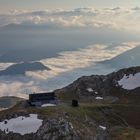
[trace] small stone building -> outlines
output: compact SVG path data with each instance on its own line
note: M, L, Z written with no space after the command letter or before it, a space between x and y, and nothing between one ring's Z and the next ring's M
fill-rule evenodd
M29 104L32 106L40 106L44 104L49 104L47 103L52 104L56 104L56 97L54 92L49 92L51 93L41 93L29 94Z

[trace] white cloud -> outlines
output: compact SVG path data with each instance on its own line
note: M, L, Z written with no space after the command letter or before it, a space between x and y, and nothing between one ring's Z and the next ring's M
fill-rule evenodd
M15 63L0 63L0 71L3 70L4 70L10 66L14 64Z
M45 74L46 72L46 76L44 76L42 72L34 73L36 75L42 75L42 77L47 78L53 75L56 75L63 72L70 71L74 69L80 68L84 68L89 66L94 63L106 60L108 60L129 50L134 48L139 44L140 44L139 42L129 42L127 43L123 43L119 45L115 46L114 45L111 49L110 46L111 45L102 45L98 44L89 46L88 47L83 49L79 49L78 51L67 51L59 53L59 56L54 58L50 58L43 60L41 60L42 63L47 66L52 70L50 71L44 71ZM28 72L29 76L32 73Z
M104 45L101 44L91 45L84 49L80 49L76 51L67 51L59 53L59 56L57 57L41 60L42 63L48 67L51 68L51 71L26 72L26 76L25 77L19 76L1 76L0 79L0 96L13 95L21 97L26 97L28 96L24 93L38 92L56 90L54 89L60 88L69 84L74 80L75 80L79 77L84 75L99 74L106 74L113 71L114 69L109 68L106 66L100 64L96 64L97 62L102 61L113 58L114 57L122 53L134 48L138 45L140 44L139 42L129 42L125 43L119 44L115 46L112 46L112 44Z
M19 76L1 76L0 79L0 96L15 96L20 97L27 98L29 93L38 92L42 91L42 88L40 87L38 87L38 83L37 81L33 81L33 80L27 77Z
M11 23L21 23L21 24L25 23L29 23L41 25L48 25L64 27L70 27L99 28L107 28L132 31L134 32L136 31L140 31L140 18L139 7L132 8L128 9L117 7L112 9L110 8L99 9L93 8L80 8L72 10L67 10L67 11L62 9L51 11L47 10L41 11L24 11L26 10L21 11L13 10L15 11L7 15L0 15L0 25L2 26Z

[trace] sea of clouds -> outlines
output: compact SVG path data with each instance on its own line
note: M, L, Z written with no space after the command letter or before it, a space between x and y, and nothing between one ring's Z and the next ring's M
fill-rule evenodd
M105 65L98 63L99 62L106 60L108 60L125 52L134 48L138 45L140 44L139 42L129 42L125 43L122 43L115 46L112 46L112 44L105 44L107 45L100 44L96 44L88 46L87 47L83 49L79 49L75 51L67 51L59 53L57 57L40 60L40 62L51 69L50 71L45 70L45 71L30 72L26 72L26 76L1 76L0 79L0 96L10 96L12 95L27 98L29 93L48 91L51 91L56 89L61 88L69 84L75 80L79 77L84 75L99 74L107 74L110 72L114 71L115 69ZM5 68L11 65L11 63L2 63L0 66L1 67Z
M113 44L109 42L113 42L111 36L109 36L110 40L107 44L98 43L89 45L87 47L79 49L76 48L75 51L67 51L59 52L57 56L40 60L39 61L43 64L51 69L50 71L26 72L26 76L0 76L0 96L10 96L12 95L27 98L29 93L37 92L50 91L60 88L67 85L75 80L79 77L84 75L99 74L106 74L115 70L115 68L99 63L97 63L105 60L109 60L119 55L140 45L140 42L129 42L127 41L123 43ZM122 8L118 7L116 8L104 8L100 9L94 8L79 8L71 10L65 10L61 9L53 10L31 11L23 10L20 11L14 10L4 14L0 14L0 28L2 29L7 27L14 28L19 25L25 27L47 27L47 31L50 29L61 29L69 29L70 32L72 28L73 29L87 29L93 32L99 36L98 33L100 34L105 33L104 37L107 36L106 31L114 30L123 33L127 31L130 35L135 34L134 38L139 35L140 29L140 7L130 8ZM0 70L6 69L6 68L14 63L0 63Z

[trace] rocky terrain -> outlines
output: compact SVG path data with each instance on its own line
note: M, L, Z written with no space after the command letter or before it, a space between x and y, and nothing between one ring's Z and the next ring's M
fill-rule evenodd
M23 104L18 104L18 107L15 107L9 110L7 110L3 111L0 115L1 121L9 119L16 118L19 116L27 116L31 113L35 113L39 115L38 117L43 120L42 126L40 127L36 133L32 133L23 135L21 135L18 133L9 132L8 135L5 131L0 131L0 139L3 140L20 140L18 139L25 140L35 140L33 139L40 140L112 140L114 136L115 137L119 140L118 137L123 137L127 140L126 137L130 136L132 140L133 140L135 132L135 129L131 128L121 117L117 116L117 112L113 111L111 107L107 106L95 106L87 104L88 105L84 104L81 103L80 107L76 108L71 107L70 104L65 105L60 105L56 107L38 108L23 108ZM120 133L119 135L117 134Z
M60 103L56 106L46 107L30 107L26 101L21 101L15 106L7 110L1 111L0 116L0 128L3 126L2 122L8 123L7 119L8 120L22 116L28 117L30 113L31 114L38 114L38 119L42 119L42 124L35 133L33 133L22 135L18 133L8 132L0 130L0 140L64 140L140 140L140 106L139 102L140 96L140 67L131 67L133 68L123 69L112 73L108 75L100 75L84 76L80 78L68 86L61 89L55 91L55 92ZM77 99L79 102L79 107L71 107L71 99Z
M110 101L114 102L118 101L124 103L128 102L135 103L139 104L140 96L140 86L137 87L132 89L131 90L122 88L122 86L118 83L125 75L128 76L134 75L138 73L140 73L140 67L132 67L130 68L122 69L117 72L114 72L110 74L106 75L100 75L84 76L80 78L71 84L59 90L56 90L56 94L57 94L59 98L70 99L77 98L75 99L86 100L91 100L91 102L95 101L95 98L98 97L102 97L104 101ZM137 78L139 81L135 81L136 83L140 83L140 81L139 77Z

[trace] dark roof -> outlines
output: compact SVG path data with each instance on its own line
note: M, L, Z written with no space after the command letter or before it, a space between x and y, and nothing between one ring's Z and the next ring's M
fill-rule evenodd
M47 92L45 93L39 93L29 94L29 96L37 97L38 96L55 96L55 93L53 92Z

